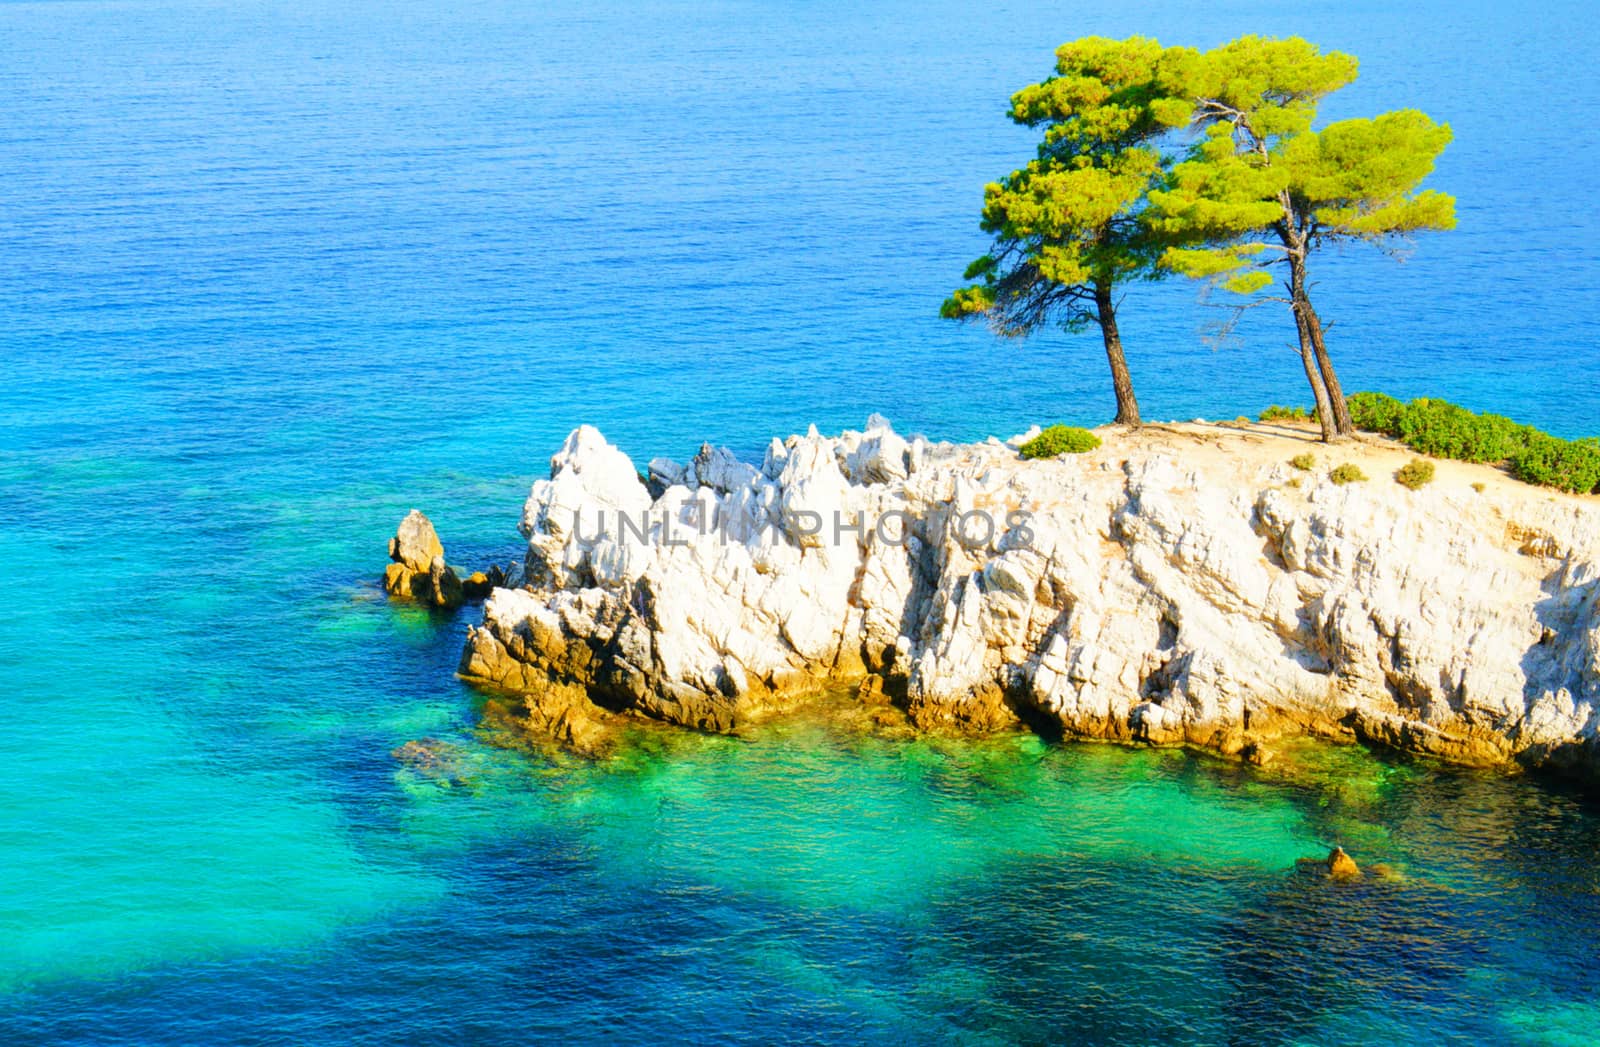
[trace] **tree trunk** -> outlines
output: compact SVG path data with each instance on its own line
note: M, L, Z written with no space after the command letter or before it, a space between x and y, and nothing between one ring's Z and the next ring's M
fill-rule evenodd
M1129 370L1126 363L1117 325L1110 283L1097 283L1094 288L1098 319L1112 376L1117 407L1116 424L1136 427L1142 424Z
M1292 251L1289 256L1291 275L1290 285L1292 301L1300 336L1303 356L1309 354L1308 368L1314 366L1320 378L1319 384L1328 403L1333 435L1340 439L1354 435L1354 429L1342 389L1325 346L1322 325L1309 299L1306 278L1304 256ZM1328 424L1324 423L1324 439L1327 440ZM1319 410L1324 406L1319 399Z
M1333 408L1337 432L1342 436L1353 436L1355 431L1344 395L1325 346L1323 332L1320 321L1308 300L1305 306L1310 339L1321 376Z
M1297 308L1295 314L1302 363L1312 390L1323 442L1332 443L1340 439L1331 402L1316 360L1308 328Z

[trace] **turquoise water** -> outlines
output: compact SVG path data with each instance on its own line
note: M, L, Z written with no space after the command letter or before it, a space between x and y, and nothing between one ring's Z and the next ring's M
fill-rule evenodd
M872 410L939 438L1010 434L1037 420L1103 421L1110 409L1094 344L1058 336L1008 345L935 319L938 302L984 243L973 222L982 184L1027 154L1027 137L999 119L1004 95L1043 73L1054 44L1089 31L1206 44L1246 31L1297 32L1361 55L1364 74L1330 116L1417 104L1457 128L1436 182L1460 197L1461 230L1423 243L1406 264L1355 250L1327 260L1318 289L1348 386L1439 394L1575 436L1599 429L1592 278L1600 221L1587 204L1597 86L1583 71L1600 33L1583 7L1232 5L1223 8L807 4L266 4L84 1L0 4L0 318L1 665L11 717L0 737L0 1038L15 1042L524 1042L535 1038L998 1042L1586 1042L1596 1027L1598 818L1588 801L1542 785L1382 762L1358 753L1307 755L1310 774L1277 779L1185 756L999 739L974 744L857 737L802 721L736 740L643 731L615 762L594 766L503 749L479 734L476 698L451 677L466 623L387 605L374 586L388 532L412 504L427 508L459 563L511 556L519 502L568 428L593 421L637 457L689 454L706 437L752 453L774 432L856 425ZM1230 415L1302 396L1283 318L1258 310L1230 344L1201 342L1219 315L1178 284L1128 295L1124 333L1147 416ZM1289 874L1293 859L1338 842L1404 876L1342 890ZM457 780L421 777L388 754L419 736L461 746Z

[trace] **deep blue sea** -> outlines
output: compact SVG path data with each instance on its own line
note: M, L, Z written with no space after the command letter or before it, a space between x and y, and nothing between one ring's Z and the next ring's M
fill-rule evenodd
M72 0L0 3L0 701L0 1040L8 1044L700 1042L965 1043L1592 1043L1600 1036L1600 815L1591 801L1549 785L1383 760L1356 750L1304 753L1305 775L1273 776L1183 754L1044 744L1030 737L903 742L857 737L806 718L735 739L642 729L619 758L599 764L507 750L478 730L478 699L451 676L467 622L387 604L377 587L387 535L412 505L431 513L455 562L511 558L520 503L568 429L590 421L634 455L686 457L705 439L753 454L772 434L858 425L873 410L937 439L1011 435L1038 421L1104 422L1112 412L1103 357L1090 334L1008 342L937 319L938 304L985 244L976 222L983 186L1028 158L1031 137L1003 119L1008 93L1047 74L1055 45L1091 33L1209 46L1243 33L1299 34L1361 57L1362 78L1324 106L1329 118L1417 106L1456 129L1432 184L1458 196L1460 230L1420 241L1404 261L1361 247L1318 260L1315 290L1347 388L1445 396L1574 436L1600 432L1596 266L1600 24L1587 4L837 2ZM1306 399L1287 317L1263 307L1220 344L1209 336L1228 313L1176 282L1128 291L1122 329L1146 417L1227 417ZM1399 876L1339 890L1288 871L1336 842ZM402 768L390 750L420 736L459 744L468 771L449 783Z

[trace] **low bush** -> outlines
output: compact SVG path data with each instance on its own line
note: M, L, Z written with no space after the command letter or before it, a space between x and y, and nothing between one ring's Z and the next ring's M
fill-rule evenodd
M1310 453L1302 453L1290 459L1289 463L1293 468L1304 471L1308 471L1314 468L1316 463L1316 459L1314 455Z
M1084 428L1061 425L1055 425L1045 429L1037 436L1020 447L1021 456L1027 459L1051 458L1063 453L1084 453L1100 446L1102 441L1092 432Z
M1510 456L1508 463L1513 475L1527 483L1553 487L1572 493L1588 493L1600 488L1600 440L1590 438L1574 441L1566 441L1539 432Z
M1586 493L1600 489L1600 440L1590 438L1569 442L1496 414L1479 414L1444 400L1420 398L1405 403L1384 394L1360 391L1347 399L1352 422L1359 428L1398 438L1414 450L1433 457L1483 463L1505 462L1513 475L1527 483L1548 486L1575 493Z
M1435 474L1435 467L1433 463L1422 459L1415 459L1396 471L1394 477L1397 482L1408 489L1416 490L1433 481Z
M1406 409L1406 405L1393 397L1374 392L1358 392L1347 398L1346 404L1353 423L1358 428L1397 437L1400 432L1400 420Z
M1300 421L1309 420L1312 416L1304 407L1289 407L1277 405L1270 405L1260 413L1259 418L1260 422L1283 421Z
M1335 468L1330 472L1329 477L1333 483L1341 485L1356 482L1367 481L1367 477L1358 466L1352 463L1345 463Z
M1399 420L1399 438L1413 449L1435 457L1483 463L1504 461L1525 444L1534 431L1502 416L1490 414L1479 415L1455 404L1440 400L1417 399L1406 406Z

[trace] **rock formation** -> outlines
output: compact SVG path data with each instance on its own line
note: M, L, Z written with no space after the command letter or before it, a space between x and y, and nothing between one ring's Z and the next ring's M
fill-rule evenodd
M1361 872L1357 864L1342 847L1335 846L1329 854L1326 860L1326 864L1329 876L1338 879L1352 879L1361 877Z
M459 607L464 599L462 582L445 560L443 547L431 522L420 510L412 509L401 522L389 544L390 563L385 571L384 584L386 591L392 596L411 599L446 609Z
M903 438L875 417L864 431L773 440L759 468L707 446L687 465L656 459L643 480L630 459L589 426L572 433L523 507L526 585L493 590L463 652L461 675L569 714L577 702L720 731L827 683L857 683L888 694L920 726L991 728L1020 720L1071 736L1194 746L1264 761L1275 737L1304 731L1478 764L1595 768L1600 678L1600 503L1519 485L1488 467L1441 462L1438 481L1414 492L1386 479L1411 453L1376 437L1335 452L1380 480L1342 485L1286 465L1298 452L1328 450L1286 432L1183 424L1105 433L1101 449L1048 461L1022 461L1013 442L952 445Z

